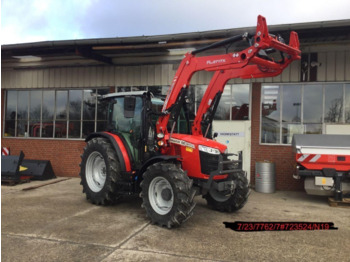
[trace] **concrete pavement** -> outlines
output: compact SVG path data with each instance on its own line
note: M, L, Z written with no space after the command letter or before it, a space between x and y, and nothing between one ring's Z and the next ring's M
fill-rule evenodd
M238 212L230 214L217 212L208 208L204 199L196 197L197 205L193 216L179 228L170 230L149 224L139 198L124 201L113 206L94 206L86 200L77 177L67 180L26 191L21 189L49 182L47 181L37 181L12 187L8 186L1 186L1 253L2 261L206 261L350 261L350 208L329 207L326 198L309 196L302 192L279 192L272 194L252 193L246 206ZM329 231L314 231L236 232L223 226L224 221L228 222L241 221L296 221L333 222L338 229Z

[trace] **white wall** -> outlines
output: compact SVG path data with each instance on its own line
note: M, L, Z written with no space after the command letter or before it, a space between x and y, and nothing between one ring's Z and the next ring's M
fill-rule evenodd
M346 135L350 135L350 124L341 124L343 125L335 124L326 124L325 130L326 128L326 134L333 134Z
M247 172L249 181L250 177L250 171L251 149L251 121L246 120L244 121L217 121L213 120L213 133L216 132L219 134L216 140L221 143L226 145L229 153L233 153L237 154L241 150L243 153L243 170ZM233 159L238 159L238 157L234 157Z

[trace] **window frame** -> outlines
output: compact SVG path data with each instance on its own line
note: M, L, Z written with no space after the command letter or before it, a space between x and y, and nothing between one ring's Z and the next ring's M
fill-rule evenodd
M350 82L310 82L306 83L302 82L296 82L294 83L261 83L260 99L259 108L259 145L274 146L291 146L291 143L283 143L283 124L284 124L282 120L283 116L283 109L282 111L284 101L283 100L283 87L293 85L300 85L301 89L301 114L300 116L301 120L299 124L302 125L304 130L303 134L305 134L305 124L321 124L321 134L325 134L326 129L326 125L333 124L345 125L349 125L350 123L346 122L345 115L346 95L346 88L350 83ZM279 91L280 107L281 109L279 113L280 120L279 121L279 143L270 143L262 142L262 112L263 94L263 90L264 86L279 86ZM304 123L304 96L305 86L311 86L314 85L320 85L322 90L322 122L318 123ZM325 122L326 105L325 104L326 98L326 94L325 90L327 85L341 85L343 90L342 93L343 102L342 121L340 122Z

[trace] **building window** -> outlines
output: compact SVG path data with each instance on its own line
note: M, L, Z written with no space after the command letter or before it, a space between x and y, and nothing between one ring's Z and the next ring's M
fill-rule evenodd
M80 138L81 136L81 125L82 105L82 100L83 102L82 96L83 90L69 90L68 115L69 120L68 133L68 138Z
M322 134L326 124L341 124L350 123L350 84L330 84L287 84L273 85L267 84L262 86L261 99L262 103L261 108L261 143L276 144L290 144L294 134Z
M330 123L342 123L343 121L343 107L344 103L343 99L344 89L343 85L338 84L340 85L325 85L325 112L324 121Z
M7 103L5 115L5 127L4 129L5 135L10 136L16 136L17 134L16 129L17 109L17 91L12 91L7 93Z
M50 138L84 138L92 132L104 130L104 126L106 122L106 113L103 102L98 98L109 92L109 88L102 88L100 89L92 89L84 90L80 89L64 90L8 90L6 94L5 122L4 137L27 137Z
M280 91L279 86L264 86L262 90L262 118L261 122L262 124L261 133L262 143L279 143L280 139L280 115L281 117L280 108L281 108L280 101Z
M231 85L231 91L232 111L231 120L249 120L249 116L250 94L250 85L248 84L234 84L236 85Z
M220 101L215 114L214 116L214 120L231 120L233 106L232 108L232 101L231 88L230 86L226 86L222 93Z
M350 123L350 84L346 84L345 87L345 118L344 116L345 120L346 123Z
M250 90L250 84L233 84L231 85L226 85L223 92L215 115L213 120L249 120L249 112ZM190 88L190 89L194 95L195 102L194 105L196 104L194 113L196 114L201 101L207 89L207 85L197 85Z

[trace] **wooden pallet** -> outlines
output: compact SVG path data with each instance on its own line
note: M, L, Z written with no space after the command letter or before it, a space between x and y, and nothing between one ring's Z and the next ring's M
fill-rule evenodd
M328 198L328 202L331 207L350 207L350 198L343 198L343 201L337 201L333 198L329 197L331 198Z

